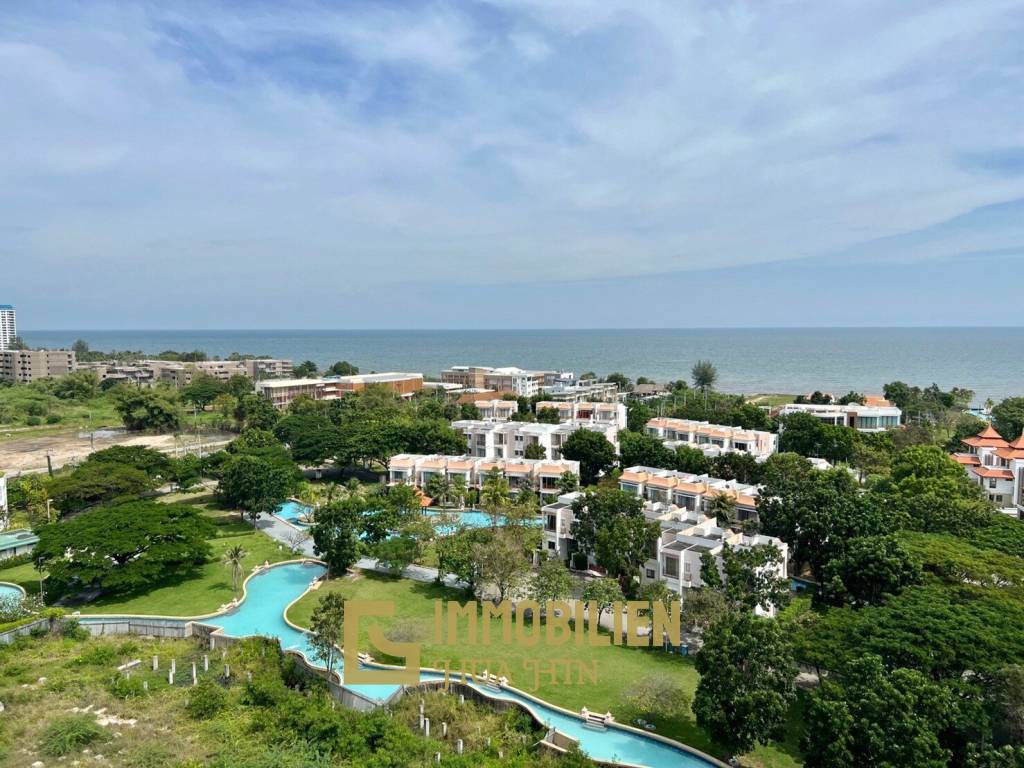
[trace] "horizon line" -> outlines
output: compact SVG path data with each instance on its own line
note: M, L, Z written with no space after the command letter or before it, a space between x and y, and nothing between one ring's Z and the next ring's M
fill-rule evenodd
M378 327L352 327L346 328L302 327L203 328L199 327L177 328L47 328L19 329L19 335L23 333L87 333L92 332L119 333L243 332L404 332L419 333L443 331L448 332L477 332L500 331L535 332L568 331L698 331L743 330L755 331L770 330L892 330L915 329L926 330L999 329L1024 329L1024 325L988 325L982 324L960 325L835 325L719 326L623 326L589 327L435 327L428 328Z

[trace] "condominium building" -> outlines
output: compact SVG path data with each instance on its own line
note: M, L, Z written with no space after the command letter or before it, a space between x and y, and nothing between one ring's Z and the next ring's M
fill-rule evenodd
M748 453L759 461L767 458L778 450L778 435L770 432L755 430L748 430L738 427L712 424L708 422L671 418L653 418L646 423L646 433L659 439L668 447L674 449L680 445L684 445L700 449L708 456L717 456L724 453L737 452Z
M732 498L736 505L736 522L741 523L748 520L757 521L757 500L759 493L758 487L733 480L716 479L705 474L699 475L678 471L640 466L626 468L621 474L619 480L620 489L639 496L650 504L659 505L663 509L673 507L689 511L707 513L715 496L724 495Z
M9 349L14 340L17 335L16 318L16 311L13 305L7 304L0 304L0 351Z
M545 390L545 394L551 401L568 402L616 402L621 398L617 385L611 382L599 382L591 380L586 381L577 381L570 384L556 385Z
M0 350L0 379L23 383L62 376L72 372L76 369L75 353L70 350Z
M88 370L94 372L100 381L112 380L116 382L132 384L138 386L150 386L159 380L152 368L144 365L128 364L106 361L108 362L76 362L76 370Z
M709 553L721 570L723 566L723 553L726 546L738 549L749 549L756 546L774 546L780 554L773 569L775 577L783 579L787 577L788 545L780 539L761 535L751 535L719 526L714 519L699 509L688 509L665 503L648 501L645 505L644 514L647 519L660 525L660 534L648 551L649 557L638 573L641 583L663 582L671 592L681 595L685 589L703 586L701 576L702 556ZM583 495L578 492L560 495L556 502L542 507L544 550L566 560L578 548L572 536L573 506ZM764 605L755 609L761 615L775 615L775 605ZM637 467L630 472L643 471L647 473L660 471Z
M492 422L480 420L460 420L452 423L452 427L466 437L468 453L474 457L499 459L524 457L528 446L538 445L543 448L547 459L561 459L561 450L570 435L583 428L600 433L618 450L618 427L611 424L606 425L583 422L569 422L558 424L523 422Z
M141 365L153 371L155 378L182 387L188 386L195 376L202 374L224 381L238 375L246 376L256 381L289 377L292 372L292 360L266 358L268 359L221 360L184 362L157 360L142 361Z
M962 440L968 450L953 455L953 459L964 466L971 480L983 488L989 500L1003 513L1024 519L1024 434L1012 442L1006 440L990 425L977 435Z
M410 397L423 388L423 376L419 373L392 372L303 379L283 379L258 381L255 389L279 408L286 408L297 396L306 395L316 400L333 400L375 385L388 387L403 397Z
M485 389L527 397L535 396L546 388L569 385L576 379L573 372L559 371L527 370L516 367L459 366L452 366L441 373L441 382L446 383L454 383L465 389Z
M538 401L535 406L538 413L545 408L557 410L560 422L573 422L604 425L612 425L620 429L625 429L627 425L627 410L625 405L617 402L564 401Z
M879 432L889 429L897 428L900 424L902 411L881 398L873 397L869 404L852 403L843 405L834 404L791 403L783 406L778 413L782 417L797 413L807 413L827 424L845 426L864 432Z
M579 475L579 462L566 460L533 460L525 459L507 460L501 459L493 460L464 455L460 456L399 454L390 458L388 479L389 485L408 484L424 489L435 475L444 475L449 481L461 476L468 488L481 488L489 473L496 469L508 480L510 490L516 491L526 489L548 494L557 493L559 480L566 471Z
M505 422L511 420L514 415L518 412L518 402L515 400L492 399L490 400L482 400L472 401L480 413L480 420L489 421Z

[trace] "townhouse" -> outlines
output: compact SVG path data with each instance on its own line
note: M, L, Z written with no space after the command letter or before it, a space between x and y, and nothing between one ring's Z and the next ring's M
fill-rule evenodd
M572 422L606 426L614 426L619 430L627 428L627 410L625 405L617 402L563 401L553 401L538 401L535 406L538 413L543 409L547 408L557 410L559 422Z
M579 462L570 460L488 459L465 455L459 456L404 454L392 456L389 463L388 480L389 485L408 484L424 489L435 475L444 475L449 481L461 476L467 488L480 489L491 471L497 469L508 481L510 490L515 491L526 489L548 495L557 493L559 480L566 471L579 475Z
M512 366L506 367L472 366L459 365L452 366L441 373L441 382L455 384L465 389L489 390L519 396L532 397L538 394L546 388L571 384L576 379L573 372L561 371L527 370Z
M966 438L962 441L967 448L965 452L953 454L952 458L963 466L970 479L983 488L989 500L1003 513L1024 519L1024 434L1011 442L1005 440L990 424L976 436Z
M847 404L833 404L790 403L783 406L778 413L780 417L798 413L807 413L827 424L845 426L864 432L879 432L889 429L897 428L901 422L902 411L882 398L875 396L866 399L866 404L851 403Z
M300 379L282 379L259 381L256 385L256 391L268 399L277 408L282 409L288 406L297 396L306 395L315 400L333 400L375 385L388 387L404 398L410 397L423 388L423 376L419 373L393 372Z
M757 500L760 492L757 486L741 483L735 480L726 480L714 478L705 474L699 475L678 471L641 466L633 466L622 471L619 480L620 489L642 497L649 504L660 505L660 509L676 508L691 512L707 513L715 496L726 495L736 502L736 522L757 521Z
M496 459L524 457L528 446L539 445L545 450L544 458L561 460L561 448L573 433L583 428L600 433L618 450L618 429L617 425L585 422L570 422L555 424L524 422L496 422L480 420L459 420L452 423L452 427L466 437L468 454L478 458L491 458Z
M480 420L484 421L505 422L510 421L518 411L518 402L515 400L492 399L488 400L480 400L472 401L476 406L480 413Z
M712 424L708 422L673 418L653 418L647 422L645 429L646 433L661 440L667 447L674 449L682 444L700 449L708 456L717 456L724 453L737 452L748 453L759 461L763 461L778 450L778 435L770 432L755 430L748 430L738 427Z

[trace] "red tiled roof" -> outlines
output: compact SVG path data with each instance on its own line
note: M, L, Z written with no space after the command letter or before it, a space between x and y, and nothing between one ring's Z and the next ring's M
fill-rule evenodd
M980 466L970 468L970 470L980 477L1013 480L1013 473L1007 469L1003 469Z
M963 465L980 465L980 459L978 456L971 454L953 454L952 456L953 460Z
M1024 448L1015 448L1012 443L1011 446L1007 448L1001 448L995 451L995 455L1002 459L1010 460L1015 459L1024 459Z

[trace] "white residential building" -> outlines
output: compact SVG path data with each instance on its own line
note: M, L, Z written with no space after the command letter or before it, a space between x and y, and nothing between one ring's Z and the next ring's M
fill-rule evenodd
M778 435L770 432L755 430L748 430L738 427L712 424L708 422L671 418L655 418L648 421L646 427L647 434L658 438L668 447L674 449L681 444L700 449L708 456L717 456L724 453L737 452L748 453L761 462L778 450Z
M550 400L564 402L583 402L587 401L616 402L620 399L620 395L617 384L610 382L599 382L591 380L580 380L571 384L555 385L545 389L545 394Z
M896 428L900 425L902 411L880 398L872 398L869 404L864 405L853 403L843 405L835 404L792 403L784 405L779 412L780 417L798 413L807 413L830 425L837 425L850 427L862 432L878 432Z
M297 396L306 395L315 400L333 400L354 392L362 391L369 386L379 385L388 387L404 398L408 398L423 388L423 376L419 373L393 372L376 373L303 379L273 379L256 382L256 391L268 399L276 408L286 408Z
M486 459L466 455L460 456L400 454L390 458L388 481L390 485L409 484L424 489L434 475L444 474L450 481L458 475L463 478L468 488L481 488L489 472L496 468L508 481L510 490L528 489L546 494L552 494L558 492L558 481L566 471L579 476L579 462L566 460Z
M0 304L0 351L9 349L17 334L16 319L16 311L13 305L7 304Z
M760 545L772 545L779 551L779 558L773 570L778 578L787 578L788 545L778 538L759 535L750 535L718 526L715 520L699 510L690 510L661 502L647 502L644 509L645 518L658 524L661 530L657 541L651 546L648 559L643 566L639 575L643 584L661 581L674 593L682 595L684 589L703 586L701 577L702 555L709 554L714 557L719 568L723 567L722 554L726 545L739 549L747 549ZM573 505L583 495L578 492L560 495L557 501L542 508L544 539L543 547L546 551L563 559L569 558L576 548L572 535ZM775 606L758 606L757 613L774 616Z
M620 489L641 496L646 502L701 513L707 512L714 497L722 494L732 497L736 503L736 519L738 523L758 519L756 505L760 493L757 486L741 483L735 480L725 480L711 477L705 474L699 475L678 471L641 466L624 469L619 478Z
M952 458L964 466L970 478L984 489L989 500L1003 513L1024 519L1024 434L1012 442L1007 441L990 425L977 435L962 440L967 448L967 452L954 454Z
M557 410L560 422L572 422L602 425L612 425L621 430L627 427L627 410L625 404L614 402L537 401L535 408L538 413L541 409L548 408Z
M481 400L473 401L473 405L477 407L480 413L480 420L486 421L503 422L510 421L514 415L518 412L518 402L515 400L494 399L492 400Z
M526 449L529 445L539 445L544 449L546 459L561 459L561 449L571 434L583 428L600 433L618 450L618 428L611 424L606 425L584 422L571 422L556 424L525 422L492 422L480 420L460 420L452 423L452 427L466 437L468 454L480 458L524 458Z
M455 365L441 373L441 382L456 384L465 389L486 389L518 396L532 397L548 387L571 385L575 380L575 373L566 371L527 370L512 366L501 367Z

